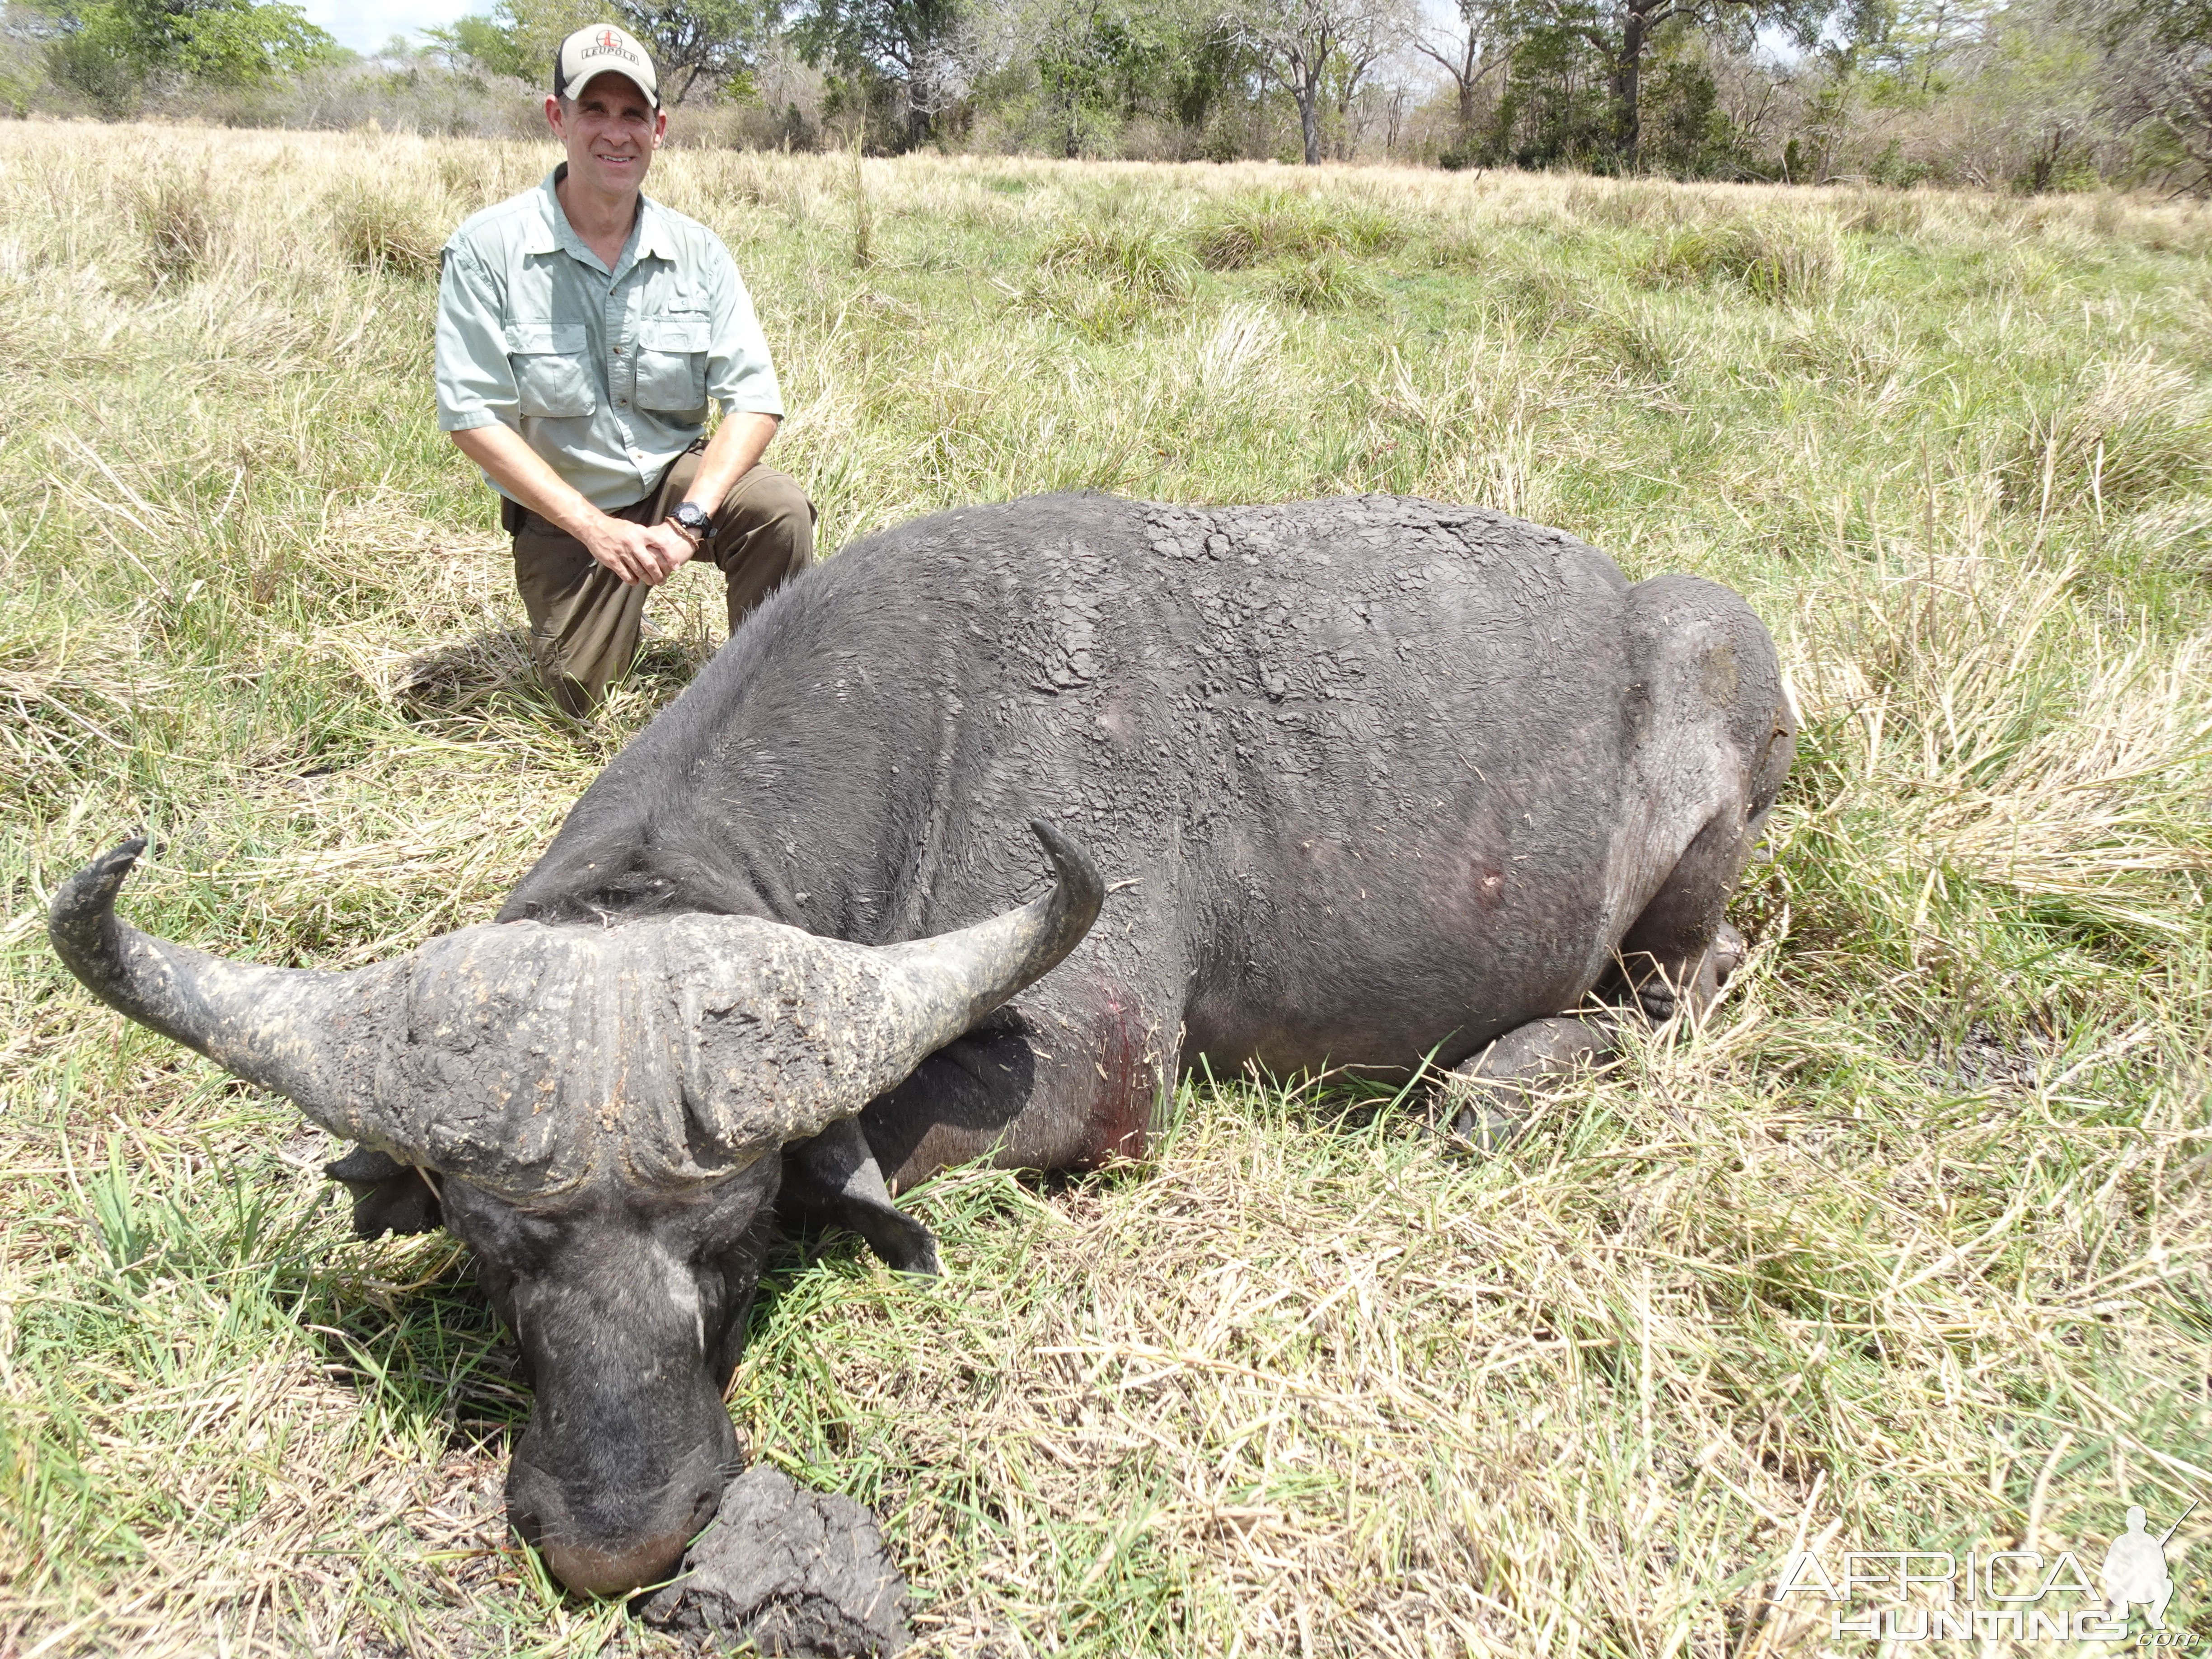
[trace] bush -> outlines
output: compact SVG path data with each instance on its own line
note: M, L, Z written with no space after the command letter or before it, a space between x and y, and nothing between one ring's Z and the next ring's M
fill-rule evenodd
M130 212L142 243L141 263L149 281L156 286L190 283L212 265L223 228L222 215L210 198L209 177L204 173L195 179L169 173L139 182L130 198Z
M1199 229L1194 245L1199 261L1211 270L1232 270L1280 258L1310 258L1328 253L1375 253L1396 246L1403 239L1403 228L1392 216L1364 203L1325 204L1286 191L1271 191L1233 198L1224 210Z
M135 110L141 94L141 80L125 58L80 34L69 34L48 42L45 52L46 70L55 82L81 95L99 114L109 118L125 118Z
M406 278L426 279L435 276L446 234L442 220L416 200L384 196L365 186L356 186L337 198L334 206L334 233L338 251L350 266L364 271L386 272Z

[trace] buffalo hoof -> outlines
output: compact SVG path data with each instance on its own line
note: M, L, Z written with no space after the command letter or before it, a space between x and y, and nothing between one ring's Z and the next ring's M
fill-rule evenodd
M1525 1128L1540 1088L1568 1079L1579 1070L1602 1065L1616 1054L1620 1036L1607 1019L1556 1017L1531 1022L1501 1036L1484 1051L1450 1071L1443 1083L1441 1118L1449 1133L1486 1152L1501 1151L1518 1139Z
M726 1488L714 1523L693 1544L677 1580L644 1600L644 1621L693 1639L710 1636L733 1647L748 1641L759 1653L809 1659L886 1659L909 1646L907 1583L890 1559L874 1518L849 1498L801 1489L773 1468L757 1464Z
M1686 1010L1692 1018L1700 1019L1711 1010L1749 952L1743 934L1730 923L1721 922L1711 942L1678 987L1663 974L1654 974L1635 988L1637 1006L1652 1023L1662 1023Z

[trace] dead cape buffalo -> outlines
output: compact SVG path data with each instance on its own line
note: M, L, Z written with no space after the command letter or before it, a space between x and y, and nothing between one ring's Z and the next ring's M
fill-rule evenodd
M362 1226L442 1222L465 1240L529 1366L535 1401L507 1484L511 1518L569 1586L612 1593L665 1576L708 1516L738 1455L720 1393L734 1364L775 1209L846 1222L898 1268L934 1270L934 1242L890 1194L965 1159L1062 1170L1137 1152L1176 1068L1462 1066L1481 1075L1538 1070L1605 1045L1608 1021L1566 1017L1594 994L1647 1014L1727 968L1723 910L1790 765L1795 730L1769 635L1735 593L1682 575L1628 584L1609 559L1571 536L1483 510L1376 496L1261 508L1194 509L1079 495L956 510L866 539L808 573L766 605L598 779L493 921L433 939L398 960L343 974L236 964L120 926L112 908L136 842L70 878L52 903L51 937L70 969L111 1006L291 1101L362 1149L332 1170L356 1187Z

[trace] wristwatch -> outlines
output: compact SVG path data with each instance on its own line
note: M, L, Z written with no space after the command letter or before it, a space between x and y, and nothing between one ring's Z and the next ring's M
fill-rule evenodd
M703 544L711 532L713 526L711 517L694 502L685 501L681 502L667 514L667 520L692 538L695 542Z

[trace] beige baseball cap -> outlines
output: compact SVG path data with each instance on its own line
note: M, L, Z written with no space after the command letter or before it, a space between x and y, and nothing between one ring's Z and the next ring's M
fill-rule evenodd
M598 24L575 31L564 40L556 58L552 90L556 97L572 98L598 74L616 72L632 81L656 109L659 106L656 70L649 56L632 34L611 24Z

